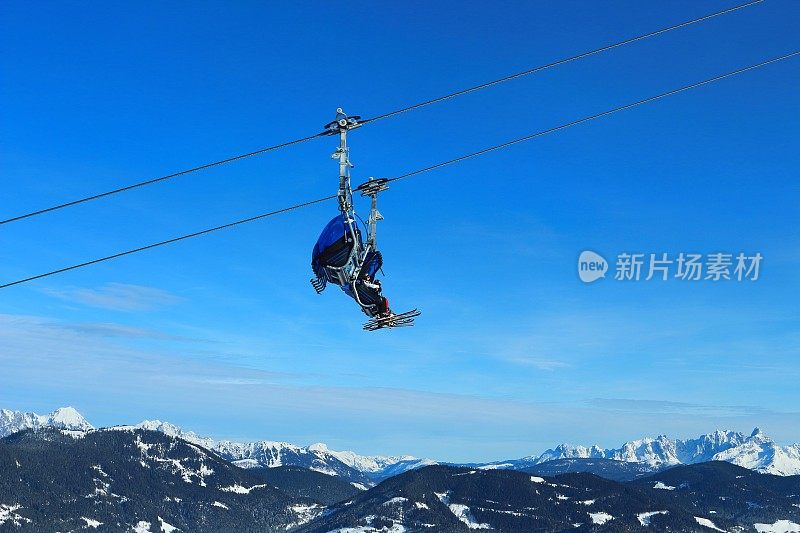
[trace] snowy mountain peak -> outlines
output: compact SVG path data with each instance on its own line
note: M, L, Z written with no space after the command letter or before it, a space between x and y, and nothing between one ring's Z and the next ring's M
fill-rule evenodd
M529 461L532 457L534 464L551 460L560 459L589 458L603 458L606 454L606 450L597 446L588 447L564 443L546 451L538 457L530 456Z
M51 427L68 430L83 431L94 429L78 411L71 407L64 407L57 409L48 415L39 415L35 413L16 411L5 409L0 409L0 438L27 429L38 429L44 427Z
M761 431L760 428L755 428L751 434L748 440L763 443L773 443L772 439Z
M61 429L88 431L95 428L74 408L69 406L56 409L48 417L45 425Z
M515 464L537 464L552 460L584 458L601 458L629 462L641 463L653 468L683 464L692 464L715 460L726 461L761 472L783 475L800 474L800 445L782 446L776 444L757 427L748 437L742 433L725 430L719 430L691 439L674 439L662 434L656 438L643 438L625 443L619 448L606 450L596 446L588 447L563 444L545 452L536 459L529 458L503 463L514 469Z
M141 429L157 431L172 437L178 437L197 445L210 449L216 445L214 439L202 437L191 431L184 431L179 427L168 422L163 422L159 420L145 420L135 426L136 428Z

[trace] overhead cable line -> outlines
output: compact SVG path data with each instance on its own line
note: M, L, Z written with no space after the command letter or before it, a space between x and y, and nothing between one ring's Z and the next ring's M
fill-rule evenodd
M156 178L136 183L112 190L45 208L0 221L0 225L9 223L84 203L160 182L184 175L218 166L265 153L305 142L328 134L328 132L322 132L317 134L297 139L224 159Z
M421 102L365 120L361 120L361 124L380 120L413 110L497 85L509 81L536 73L564 64L604 52L694 24L719 16L761 3L765 0L756 0L677 24L588 51L510 75L425 101Z
M16 285L57 274L103 262L158 247L225 229L280 214L306 207L336 198L336 194L327 197L301 203L292 206L244 219L211 228L162 241L78 264L22 279L13 282L0 285L0 289Z
M547 129L427 167L386 179L385 182L392 182L401 180L475 157L584 123L644 104L686 91L796 56L800 55L800 50L793 52L723 74L626 105ZM155 243L93 260L0 285L1 289L72 270L99 263L158 247L240 225L317 204L337 198L337 195L331 195L270 212Z
M515 139L443 162L387 179L387 183L404 179L436 169L530 140L622 111L705 85L786 59L798 55L800 51L797 51L762 62L679 88L672 90L628 104L557 126Z
M392 111L359 122L363 124L377 121L487 88L564 64L681 28L764 2L766 0L754 0L749 2L631 38L572 56L501 78ZM309 141L318 137L330 135L330 130L289 141L184 170L156 178L143 181L104 192L1 220L0 225L11 223L39 215L96 200L150 185L166 181L174 178L276 150Z

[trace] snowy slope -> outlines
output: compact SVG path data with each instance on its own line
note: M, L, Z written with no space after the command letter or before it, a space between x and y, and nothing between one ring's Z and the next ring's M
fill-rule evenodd
M582 473L543 477L502 469L477 469L443 465L417 469L398 475L331 507L296 533L460 532L479 531L503 532L564 531L643 532L656 531L710 533L712 525L722 531L753 531L754 523L764 531L795 531L792 524L800 522L800 477L789 478L758 474L725 462L707 462L696 465L680 466L636 481L617 482ZM662 490L659 485L675 486L675 490Z
M128 427L81 431L45 428L23 431L0 440L0 531L42 532L65 531L146 531L163 533L173 531L284 531L314 518L324 509L309 497L290 495L264 482L257 473L237 468L214 453L196 445L161 433Z
M146 420L132 427L140 429L155 430L174 437L178 437L217 452L224 458L243 468L271 468L283 466L294 466L306 468L330 475L337 475L359 484L369 485L408 470L437 463L429 459L419 459L410 455L396 456L364 456L351 451L337 451L329 449L324 443L317 443L306 446L299 446L291 443L267 440L254 442L216 441L210 438L202 437L193 432L184 430L173 424L156 420Z

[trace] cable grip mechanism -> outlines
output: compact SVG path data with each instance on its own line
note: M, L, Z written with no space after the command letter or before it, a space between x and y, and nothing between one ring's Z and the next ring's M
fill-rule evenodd
M325 130L327 135L332 135L339 134L343 131L347 131L361 126L360 120L361 116L349 116L344 112L342 108L337 108L336 113L336 119L333 121L325 125Z

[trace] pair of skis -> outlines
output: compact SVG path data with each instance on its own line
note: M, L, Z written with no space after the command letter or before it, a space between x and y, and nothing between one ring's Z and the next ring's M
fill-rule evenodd
M414 318L420 315L421 311L415 309L403 313L395 314L393 313L385 317L377 317L370 320L364 324L363 329L367 331L375 331L379 329L386 328L406 327L413 326Z

